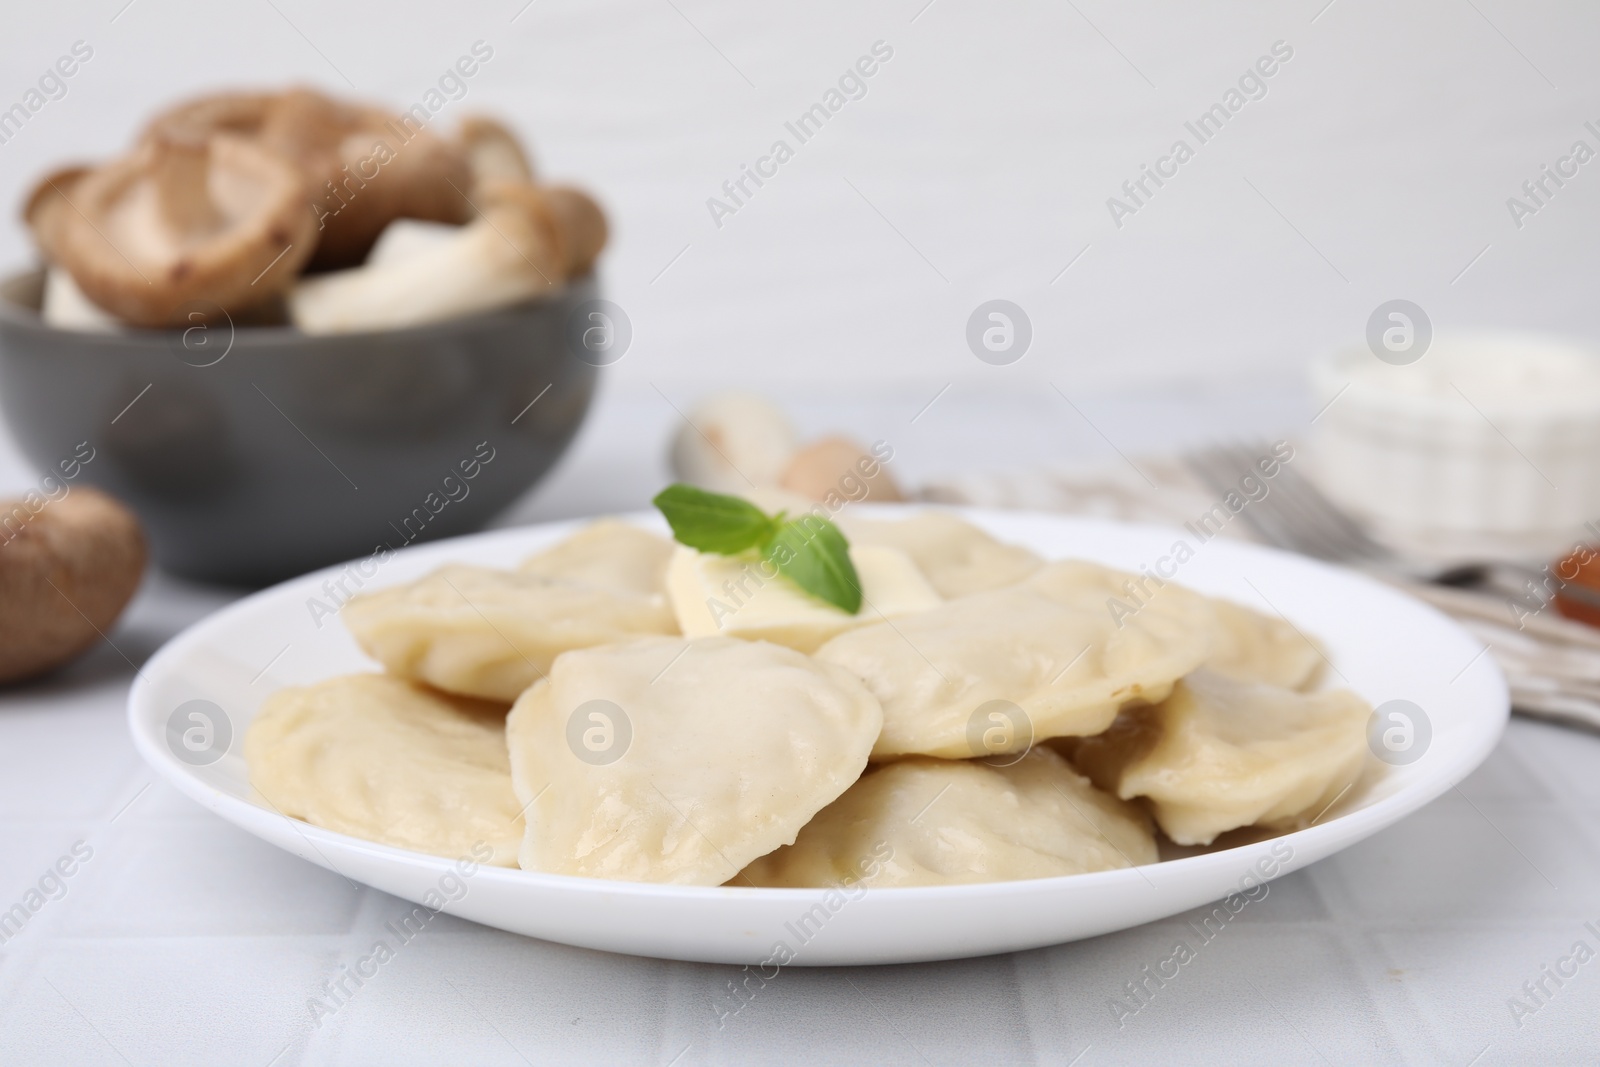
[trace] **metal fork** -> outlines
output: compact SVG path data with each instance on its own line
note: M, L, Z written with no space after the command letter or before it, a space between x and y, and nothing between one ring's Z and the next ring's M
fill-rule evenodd
M1542 584L1547 576L1533 569L1502 561L1485 561L1435 568L1405 559L1377 541L1297 469L1280 463L1274 476L1266 477L1256 464L1274 455L1269 444L1221 445L1186 455L1186 464L1206 487L1221 497L1233 492L1248 497L1240 483L1249 474L1267 489L1261 499L1251 499L1239 516L1269 544L1319 559L1352 566L1411 581L1523 597L1529 581ZM1572 584L1562 594L1600 608L1600 594Z

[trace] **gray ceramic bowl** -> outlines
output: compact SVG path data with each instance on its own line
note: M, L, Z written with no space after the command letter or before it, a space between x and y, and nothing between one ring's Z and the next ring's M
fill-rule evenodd
M443 323L393 331L312 337L287 327L211 326L182 331L77 332L47 326L38 315L43 275L33 271L0 282L0 409L22 451L46 472L70 471L130 504L145 524L157 564L171 573L202 580L260 584L391 546L474 531L535 483L566 449L585 415L596 384L596 362L574 355L566 337L579 306L596 296L591 280L572 285L559 297Z

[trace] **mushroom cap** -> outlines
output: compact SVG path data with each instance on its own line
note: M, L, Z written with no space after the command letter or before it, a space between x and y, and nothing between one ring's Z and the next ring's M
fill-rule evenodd
M481 187L493 181L512 181L531 184L535 181L534 168L517 137L505 124L486 116L470 116L461 120L458 138L466 153L474 185Z
M375 173L336 218L351 234L350 243L358 248L357 260L363 259L385 226L398 217L459 225L470 220L473 212L466 195L472 181L468 160L460 147L428 130L406 131L410 139L400 143L395 133L399 125L365 126L346 136L340 146L341 176L354 175L358 180ZM363 211L346 224L344 216L353 208Z
M466 222L471 212L463 196L472 181L465 151L426 129L406 125L382 109L341 103L311 89L295 88L282 93L270 107L259 134L262 144L294 161L307 181L308 209L319 224L319 243L311 265L315 269L333 269L361 263L386 225L399 216L454 223Z
M80 654L109 630L138 587L146 562L146 546L137 518L111 497L88 486L78 486L52 502L33 499L0 501L6 540L0 551L0 685L41 674Z
M552 186L543 189L545 198L563 237L564 258L564 273L568 278L581 276L589 272L608 240L608 225L603 211L595 200L579 189L565 186Z
M130 324L144 326L177 325L184 304L203 299L230 313L270 299L287 287L314 251L315 219L305 208L304 182L295 166L247 138L219 133L199 142L174 136L153 135L130 155L79 178L65 198L71 210L48 209L46 246L92 301Z
M258 135L278 94L270 93L229 91L191 98L160 113L147 123L139 140L144 141L159 137L202 140L216 133L229 133L250 137Z
M47 261L55 262L57 258L55 251L62 219L73 210L70 196L77 183L92 170L87 164L75 164L59 168L41 178L24 199L21 216L30 229L42 254Z
M319 221L318 244L310 267L331 270L361 263L385 226L397 217L454 223L466 222L472 213L463 196L474 182L466 148L383 109L340 101L303 85L277 93L224 93L193 99L162 114L150 124L144 137L167 135L202 138L225 132L250 137L293 162L301 171L307 186L306 210Z

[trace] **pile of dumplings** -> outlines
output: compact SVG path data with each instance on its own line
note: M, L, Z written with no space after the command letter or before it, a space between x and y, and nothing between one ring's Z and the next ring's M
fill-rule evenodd
M321 827L393 846L455 859L487 844L497 865L578 877L703 886L929 886L1053 877L1156 863L1159 833L1175 845L1202 846L1245 826L1268 834L1307 825L1366 771L1368 704L1351 692L1314 690L1323 655L1288 622L1166 583L1131 616L1108 608L1141 578L1082 561L1048 562L945 512L929 511L898 520L837 518L854 551L902 556L926 587L910 606L885 615L868 600L854 617L817 602L828 628L769 626L759 640L706 631L705 609L668 576L695 552L622 520L599 520L511 571L461 564L350 600L340 618L382 670L274 693L250 727L245 748L253 786L273 808ZM734 619L763 598L798 595L761 582L742 584Z

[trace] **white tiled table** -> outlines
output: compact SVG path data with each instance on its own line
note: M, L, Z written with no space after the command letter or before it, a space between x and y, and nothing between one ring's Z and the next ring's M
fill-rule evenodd
M787 970L746 1010L717 1028L732 969L613 956L528 940L441 915L335 1015L315 1027L306 1003L339 966L367 952L379 929L411 906L295 859L221 822L152 778L133 752L122 719L132 667L105 645L57 677L0 695L0 909L11 906L80 841L93 853L0 951L0 1064L658 1063L1136 1063L1593 1063L1600 1058L1600 958L1587 963L1519 1027L1507 1002L1581 940L1600 952L1600 865L1600 739L1518 720L1484 768L1430 808L1360 846L1279 882L1120 1028L1107 1001L1172 948L1186 917L1078 944L967 962L853 970ZM900 441L900 475L912 483L937 472L1105 452L1107 446L1050 397L954 392L911 425L928 392L796 405L809 429L839 428ZM660 442L676 417L649 389L609 391L571 458L515 520L639 506L659 483ZM1292 386L1256 383L1081 399L1084 411L1126 448L1168 448L1213 432L1290 429L1305 416ZM153 578L111 639L134 662L231 595ZM15 455L0 452L0 492L24 486L31 475ZM1131 412L1145 414L1142 438L1131 431Z

